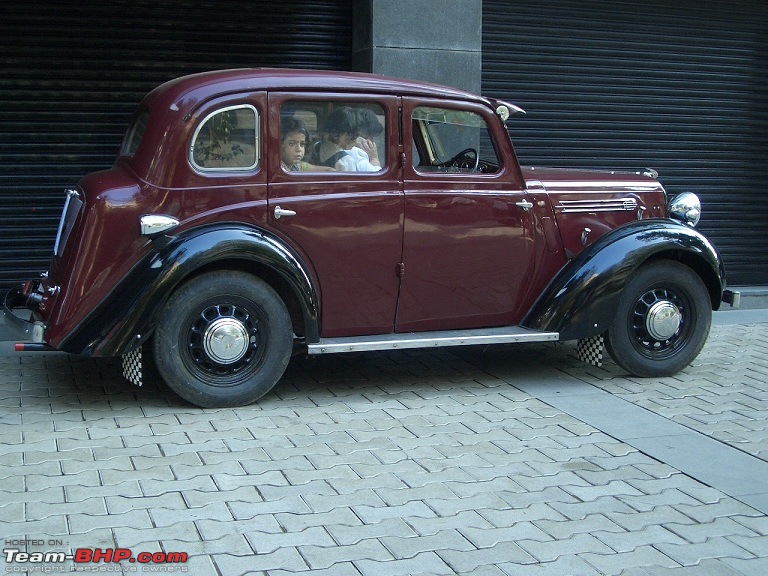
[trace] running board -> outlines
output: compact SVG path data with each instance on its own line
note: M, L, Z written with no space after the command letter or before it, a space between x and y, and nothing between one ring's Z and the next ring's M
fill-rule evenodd
M542 332L514 326L497 328L464 330L438 331L428 332L378 335L320 339L317 343L308 344L308 354L322 354L416 348L452 346L558 341L560 335L556 332Z

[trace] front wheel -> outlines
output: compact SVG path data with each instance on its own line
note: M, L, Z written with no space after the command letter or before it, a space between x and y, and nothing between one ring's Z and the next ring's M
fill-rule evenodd
M244 405L255 401L272 389L284 372L291 357L293 337L291 320L284 304L275 291L262 280L242 272L223 271L204 274L186 283L172 295L160 315L154 339L154 354L158 371L170 388L183 398L201 407L220 407Z
M675 261L664 261L652 262L642 267L627 284L622 292L616 314L607 332L605 341L608 352L619 366L636 376L647 377L669 376L688 366L698 355L705 343L711 326L712 309L708 291L699 276L686 266Z

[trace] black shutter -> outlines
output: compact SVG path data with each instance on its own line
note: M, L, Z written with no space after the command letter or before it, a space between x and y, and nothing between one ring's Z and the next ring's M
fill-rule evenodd
M518 156L524 164L627 169L655 168L671 197L683 191L694 191L703 201L703 218L699 226L725 256L729 284L768 284L768 127L768 2L754 2L568 1L546 2L487 0L483 1L483 90L486 95L509 99L529 113L510 122Z
M112 165L131 114L143 95L162 82L185 74L214 69L262 66L351 70L352 0L266 1L86 1L75 3L39 0L4 3L0 27L0 256L0 294L19 281L35 277L48 266L66 187L74 185L83 174Z

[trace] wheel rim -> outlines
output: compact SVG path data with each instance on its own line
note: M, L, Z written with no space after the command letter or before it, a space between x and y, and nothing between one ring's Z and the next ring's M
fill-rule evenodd
M690 329L687 316L690 307L686 298L681 294L669 289L655 288L644 293L637 301L631 313L630 324L633 344L638 351L646 357L658 359L670 357L683 347Z
M256 313L243 306L232 304L215 304L206 307L199 314L192 317L186 334L187 346L192 365L211 383L217 385L233 385L240 379L232 377L249 375L257 369L264 356L264 343L258 327L259 321Z

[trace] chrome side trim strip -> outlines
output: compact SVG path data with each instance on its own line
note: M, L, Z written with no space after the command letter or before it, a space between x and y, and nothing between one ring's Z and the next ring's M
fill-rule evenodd
M598 212L619 211L633 211L637 209L638 203L635 198L621 198L617 199L595 200L576 200L570 201L562 199L556 208L562 211L562 213Z
M537 342L556 341L560 338L558 332L541 332L515 326L498 328L463 330L440 331L413 333L321 339L318 343L308 344L308 354L323 354L368 351L453 346Z

